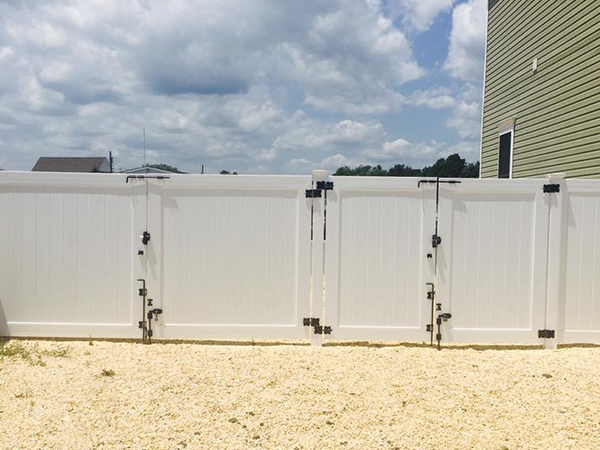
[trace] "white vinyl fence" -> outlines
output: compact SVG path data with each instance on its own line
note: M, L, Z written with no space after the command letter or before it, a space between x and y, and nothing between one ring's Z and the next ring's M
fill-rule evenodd
M315 171L312 176L232 176L210 175L131 176L114 174L0 173L0 336L141 338L140 321L151 324L154 338L173 339L310 339L317 345L329 340L369 340L516 343L543 344L550 348L560 343L600 343L600 180L533 179L529 180L445 180L405 178L328 177L325 172Z

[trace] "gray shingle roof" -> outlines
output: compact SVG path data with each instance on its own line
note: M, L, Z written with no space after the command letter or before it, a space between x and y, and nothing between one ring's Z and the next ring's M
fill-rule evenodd
M56 172L105 172L109 171L107 158L103 157L40 157L31 171Z

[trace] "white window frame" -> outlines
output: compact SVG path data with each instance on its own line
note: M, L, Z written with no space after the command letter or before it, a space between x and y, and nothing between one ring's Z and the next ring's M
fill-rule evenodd
M513 168L514 146L514 135L515 119L511 118L500 123L498 127L498 155L497 174L497 178L499 178L500 150L500 137L508 133L511 133L510 142L509 175L507 179L513 179Z

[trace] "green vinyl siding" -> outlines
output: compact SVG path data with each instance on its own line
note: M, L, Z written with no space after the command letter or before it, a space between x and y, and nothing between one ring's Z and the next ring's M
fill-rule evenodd
M555 172L565 172L570 177L600 177L600 0L549 1L513 0L499 0L489 9L482 136L482 177L498 177L499 124L511 118L515 118L513 149L513 177L539 177ZM532 64L537 57L538 69L533 73Z

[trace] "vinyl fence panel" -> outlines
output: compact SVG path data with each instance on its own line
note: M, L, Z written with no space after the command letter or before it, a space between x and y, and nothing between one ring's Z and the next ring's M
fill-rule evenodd
M138 198L130 185L126 185L122 176L91 174L82 175L3 173L0 188L0 327L5 328L4 333L13 336L137 337L137 312L134 302L134 278L136 269L134 257L134 203Z
M443 340L455 342L502 342L539 343L538 330L545 328L549 207L549 194L543 193L543 185L547 180L533 180L462 180L461 184L441 186L439 219L442 242L438 250L438 300L442 305L442 310L452 315L451 319L443 323Z
M306 338L309 330L302 325L302 319L309 315L310 253L310 201L305 198L305 191L311 187L311 177L187 175L174 177L165 182L149 182L149 227L153 230L148 255L149 293L163 310L156 337L175 338Z
M429 339L425 329L429 311L426 299L426 283L434 280L434 259L427 257L429 243L435 227L435 210L434 191L419 188L416 179L376 179L334 177L335 189L327 192L326 289L325 325L332 327L332 333L326 338L358 340L365 339L423 341Z
M561 307L563 320L559 327L564 331L563 342L579 342L600 343L600 188L596 180L566 180L568 200L566 213L566 245L563 249L562 258L564 262L561 298L562 302Z

